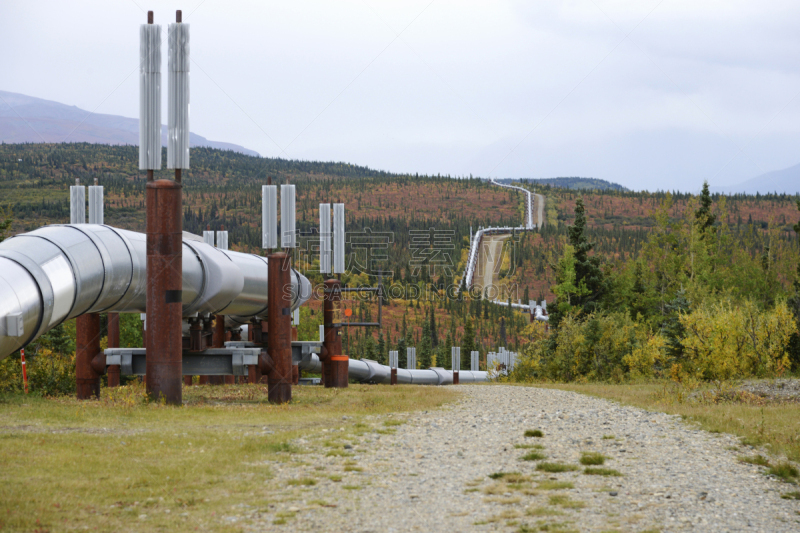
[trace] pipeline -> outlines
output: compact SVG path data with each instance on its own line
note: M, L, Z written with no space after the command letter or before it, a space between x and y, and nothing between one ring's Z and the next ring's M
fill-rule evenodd
M494 185L517 190L526 194L525 211L525 220L523 225L516 227L498 227L482 228L477 231L470 244L470 248L466 267L463 278L465 287L468 291L471 288L473 283L474 273L477 268L477 260L483 236L491 234L509 234L518 231L528 231L536 229L536 224L533 223L533 206L532 195L529 190L516 186L499 183L494 180L488 181Z
M22 348L60 323L86 313L113 312L146 312L146 235L105 225L80 224L76 225L51 225L7 239L0 244L0 360ZM260 256L218 249L203 242L201 237L184 232L182 269L183 283L179 294L167 295L181 300L183 318L200 314L221 314L227 316L226 325L235 328L250 321L251 317L265 318L267 314L267 260ZM311 285L306 277L293 269L291 277L291 309L296 309L311 297Z
M363 359L359 360L349 359L348 377L356 381L368 383L390 384L391 374L390 367L371 360ZM453 383L453 372L442 368L435 367L428 369L397 369L397 384L448 385ZM459 383L489 382L489 376L486 371L459 371ZM298 364L301 370L318 373L322 372L322 365L317 355L309 354Z

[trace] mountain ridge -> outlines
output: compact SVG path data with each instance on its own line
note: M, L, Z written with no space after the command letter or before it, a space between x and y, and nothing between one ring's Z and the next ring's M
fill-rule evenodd
M732 186L710 187L711 191L726 194L735 194L739 193L752 194L767 194L776 193L796 194L800 193L800 163L786 168L768 172Z
M80 108L53 101L0 90L0 142L11 144L28 142L39 143L85 142L102 144L139 145L139 120L135 118L89 112ZM190 133L190 146L205 146L226 150L230 150L252 156L260 156L257 152L232 143L213 141L194 133ZM162 125L162 145L166 146L166 126Z

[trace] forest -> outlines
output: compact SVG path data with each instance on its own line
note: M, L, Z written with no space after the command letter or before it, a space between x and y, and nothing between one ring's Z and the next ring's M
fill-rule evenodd
M322 281L313 247L319 202L345 202L347 211L348 272L342 280L351 286L376 285L379 270L386 287L382 329L346 328L343 341L349 355L385 361L389 349L399 349L402 365L406 346L416 346L419 365L450 365L449 346L460 345L465 355L474 347L484 355L501 346L526 353L518 379L624 379L632 376L689 372L690 365L683 360L689 342L681 316L727 316L729 322L745 312L783 324L780 334L796 340L785 316L796 316L797 197L785 195L731 196L629 191L619 188L574 189L543 182L520 182L545 197L545 222L538 232L519 232L511 238L499 280L511 289L502 300L547 300L553 328L546 334L530 324L528 316L468 294L446 290L460 285L471 234L481 226L517 226L523 215L522 195L474 177L429 176L385 173L349 164L258 158L216 149L197 148L192 150L192 169L184 174L184 230L199 234L206 228L229 230L231 248L260 254L260 185L267 182L296 184L299 245L293 264L314 282ZM0 144L0 207L7 216L7 236L69 219L68 187L76 183L104 185L106 223L137 231L144 230L144 176L138 169L137 147L75 144ZM36 353L70 353L68 323L30 348L35 363ZM314 339L321 319L321 301L312 300L301 310L300 339ZM346 302L357 321L377 320L377 300L355 298ZM758 372L790 370L798 365L791 349L781 367L762 364ZM139 341L138 316L125 318L131 345ZM435 262L431 250L437 242L443 249ZM169 171L162 169L155 177L169 177ZM708 220L701 232L697 220Z
M560 381L620 381L628 379L664 377L691 387L703 382L712 382L721 390L733 380L749 377L772 377L800 371L800 199L787 197L711 197L707 182L698 197L664 194L650 209L653 219L649 230L624 247L617 235L603 241L605 230L590 232L590 220L598 220L589 207L604 209L603 194L591 198L576 197L571 213L559 212L573 221L557 239L550 264L555 301L551 308L549 331L541 324L532 324L527 331L522 364L514 371L514 380L550 379ZM757 219L767 214L770 220L764 225Z

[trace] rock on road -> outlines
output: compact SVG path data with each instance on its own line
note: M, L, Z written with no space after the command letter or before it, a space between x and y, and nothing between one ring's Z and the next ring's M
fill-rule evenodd
M350 437L342 455L330 454L317 436L295 442L304 452L290 465L276 466L275 482L286 484L288 479L314 476L317 482L278 499L269 513L254 513L247 517L250 531L276 530L275 517L288 516L291 530L375 532L408 531L662 531L737 531L780 532L800 531L800 501L782 499L780 494L796 489L765 476L758 467L740 462L738 457L749 452L731 435L707 433L681 421L679 417L651 412L571 392L531 387L499 385L460 386L461 399L436 411L367 418L364 432ZM619 472L621 476L585 475L580 459L583 452L598 452L608 458L602 467ZM541 462L560 463L577 467L572 471L553 473L536 470ZM523 461L520 457L529 452L541 453L546 459ZM542 438L524 437L524 431L538 429L544 434ZM489 476L501 472L516 474L498 479Z

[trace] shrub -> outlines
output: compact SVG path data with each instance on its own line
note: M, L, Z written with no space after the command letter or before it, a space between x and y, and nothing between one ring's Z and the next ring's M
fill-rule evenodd
M796 324L785 302L780 302L770 311L760 311L752 301L743 301L736 304L717 304L703 305L691 313L680 315L680 321L686 331L686 336L682 341L685 359L681 364L681 371L697 379L714 381L720 384L732 379L754 375L761 376L780 374L789 369L788 342L792 334L796 332Z

